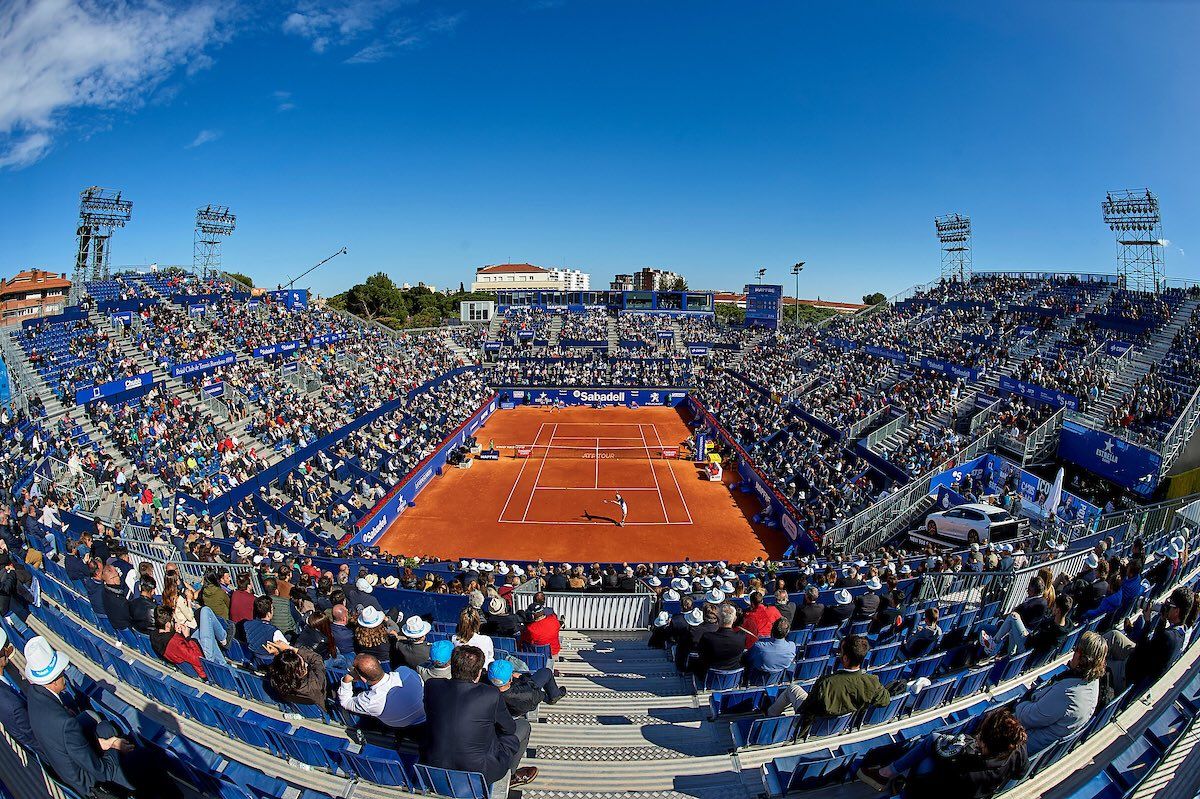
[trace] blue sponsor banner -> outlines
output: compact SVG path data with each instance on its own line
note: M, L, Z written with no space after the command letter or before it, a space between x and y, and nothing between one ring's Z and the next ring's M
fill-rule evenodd
M650 343L637 340L623 339L618 341L620 348L629 349L649 348L652 345Z
M1134 345L1130 342L1119 340L1108 340L1105 344L1105 354L1115 357L1122 357L1130 351Z
M945 485L939 485L937 490L936 507L940 510L946 510L964 504L968 504L968 500L962 495Z
M844 350L849 351L856 350L858 347L857 343L844 338L830 336L825 339L826 343Z
M709 346L698 344L688 344L688 351L690 356L707 356L710 350Z
M153 373L144 373L133 377L116 380L101 384L91 386L78 390L75 395L77 405L83 405L97 400L110 398L151 386L153 382Z
M1001 375L999 379L999 388L1003 393L1016 394L1030 401L1042 404L1047 404L1057 408L1065 406L1073 410L1079 410L1079 401L1077 397L1038 385L1018 380L1009 376Z
M1024 469L1009 459L994 454L989 456L988 482L986 488L989 493L997 493L1010 481L1016 484L1018 493L1022 501L1022 510L1025 515L1037 518L1047 518L1046 502L1052 487L1052 480L1046 480ZM1093 519L1101 515L1102 510L1064 489L1056 513L1057 518L1069 521L1083 521Z
M435 476L440 475L450 454L476 432L499 406L497 398L493 397L462 425L442 442L437 451L422 462L374 508L356 523L356 529L347 543L368 546L374 545L406 508L414 503L418 495L432 480Z
M120 312L110 313L109 316L110 322L115 323L119 322L125 324L131 324L133 316L133 311L122 311Z
M28 320L22 322L22 329L27 329L38 325L45 324L49 325L76 321L87 317L87 313L81 308L77 306L71 306L64 309L61 313Z
M920 359L920 363L921 367L926 369L940 372L950 376L974 382L978 382L980 375L980 371L972 368L963 366L938 359L924 357Z
M530 330L520 330L516 332L519 340L532 340L534 337L534 331Z
M1036 332L1037 328L1031 325L1022 325L1017 328L1017 333L1018 337L1023 338L1027 337Z
M309 342L309 346L313 347L317 347L341 342L350 338L349 333L332 333L312 337Z
M176 294L171 296L171 301L177 304L182 305L205 304L205 305L218 303L225 300L236 301L241 301L250 298L249 293L234 293L230 294L209 293L205 294Z
M253 356L257 358L268 357L293 352L306 347L304 342L297 340L293 340L255 348L252 352Z
M203 316L207 307L203 304L188 305L188 312L189 316Z
M500 351L502 347L502 342L494 341L488 341L484 343L484 347L485 351L496 352Z
M1064 421L1057 456L1144 496L1151 495L1157 486L1162 466L1162 458L1157 452L1131 443L1114 435L1084 427L1074 422Z
M897 350L871 345L863 346L863 351L873 356L892 360L899 363L907 363L908 359L908 355Z
M607 349L608 345L608 341L582 339L560 338L560 345L570 347L581 347L602 348Z
M175 365L170 370L171 377L182 377L190 375L206 373L222 366L230 365L236 362L237 356L232 352L227 352L220 355Z
M256 298L252 298L246 301L246 307L252 309L257 308L260 304L260 300Z
M635 404L641 406L676 406L687 399L687 390L668 388L644 389L601 388L564 388L508 387L500 389L502 401L510 396L537 405L551 405L557 403L568 405L610 406L615 405L630 406Z
M1087 313L1083 318L1099 327L1137 335L1145 333L1157 324L1157 318L1129 319L1123 317L1092 313Z
M202 388L203 395L210 398L216 398L223 396L225 388L223 381L216 381L205 384Z
M1008 307L1008 312L1018 314L1025 314L1049 317L1059 317L1064 316L1068 313L1065 309L1028 305L1010 304Z
M120 300L110 300L100 301L97 306L98 310L102 313L121 311L138 311L158 304L158 299L142 298L131 298Z
M295 361L288 361L280 365L280 374L284 374L284 375L296 373L298 370L299 364Z
M657 330L657 337L660 339L674 339L674 330Z
M308 308L308 291L305 289L298 290L293 289L289 290L278 290L269 292L269 295L276 301L286 306L289 310L304 309Z

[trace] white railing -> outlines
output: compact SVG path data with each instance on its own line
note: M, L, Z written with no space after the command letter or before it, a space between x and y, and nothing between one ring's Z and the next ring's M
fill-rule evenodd
M882 443L892 435L903 428L908 424L909 418L908 414L904 413L869 434L863 442L868 449L875 450L876 446Z
M575 631L622 630L644 630L649 628L650 615L656 596L639 582L640 592L631 594L601 593L545 593L546 604L553 608L563 625L563 629ZM515 610L522 611L532 604L536 589L533 583L527 583L513 592Z

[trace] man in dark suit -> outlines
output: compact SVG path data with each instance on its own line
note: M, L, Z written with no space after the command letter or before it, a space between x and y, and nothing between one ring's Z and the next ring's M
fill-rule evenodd
M104 568L104 592L103 597L104 613L115 630L129 629L133 627L133 621L130 610L130 606L120 572L116 567L110 565Z
M741 668L741 659L746 647L746 634L732 629L738 613L733 605L722 603L717 610L720 627L714 632L705 633L700 639L697 648L698 657L693 668L697 674L704 675L709 669L730 670Z
M67 552L64 563L68 578L73 581L77 581L82 582L90 577L90 570L84 561L80 556L79 541L72 540L67 543Z
M27 644L25 650L26 665L25 676L29 683L27 697L32 732L42 753L43 761L63 783L82 796L88 796L98 783L114 783L132 789L124 775L118 758L119 753L131 749L130 744L114 734L109 725L97 726L97 735L108 733L109 737L97 738L86 734L77 717L79 712L63 700L67 682L64 673L69 663L65 654L56 652L44 638L36 637Z
M14 649L4 630L0 627L0 726L24 747L41 755L41 750L30 726L25 690L22 679L8 673L8 664Z
M427 729L421 748L420 763L440 768L480 772L493 785L501 781L511 772L510 788L527 784L537 777L536 767L518 767L526 749L531 731L529 721L513 719L498 688L480 681L484 663L483 651L474 646L457 646L451 657L451 679L430 678L423 687Z
M826 607L818 601L820 593L816 585L810 585L805 590L803 604L795 612L792 625L792 629L814 626L820 623Z
M855 600L855 606L853 617L856 621L873 620L881 605L881 599L878 593L883 588L877 577L872 577L865 582L868 591L858 596Z

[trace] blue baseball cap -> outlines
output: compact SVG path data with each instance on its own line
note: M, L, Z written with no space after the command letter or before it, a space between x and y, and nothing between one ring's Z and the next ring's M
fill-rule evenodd
M499 686L505 685L511 681L513 673L513 666L508 660L494 660L488 669L488 674L489 678L494 685Z
M444 665L450 662L454 646L452 642L448 640L441 640L432 644L430 657L432 662L440 665Z

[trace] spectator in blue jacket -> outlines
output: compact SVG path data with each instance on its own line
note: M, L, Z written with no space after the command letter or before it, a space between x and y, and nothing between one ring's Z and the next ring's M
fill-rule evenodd
M763 675L784 670L795 661L797 649L795 642L786 640L791 628L785 619L779 618L772 625L769 638L759 639L745 655L745 663L752 673Z
M31 728L25 694L26 689L18 676L9 673L8 666L14 648L8 639L5 630L0 627L0 726L22 746L41 755L41 750Z
M1094 608L1085 615L1085 620L1106 616L1115 619L1127 615L1133 607L1135 602L1148 591L1148 585L1141 577L1143 562L1136 558L1131 558L1125 567L1120 588L1107 596Z
M257 667L265 667L271 663L277 653L288 645L286 637L272 622L273 616L273 605L272 598L268 596L258 596L254 602L254 618L243 623L243 629L248 651Z

